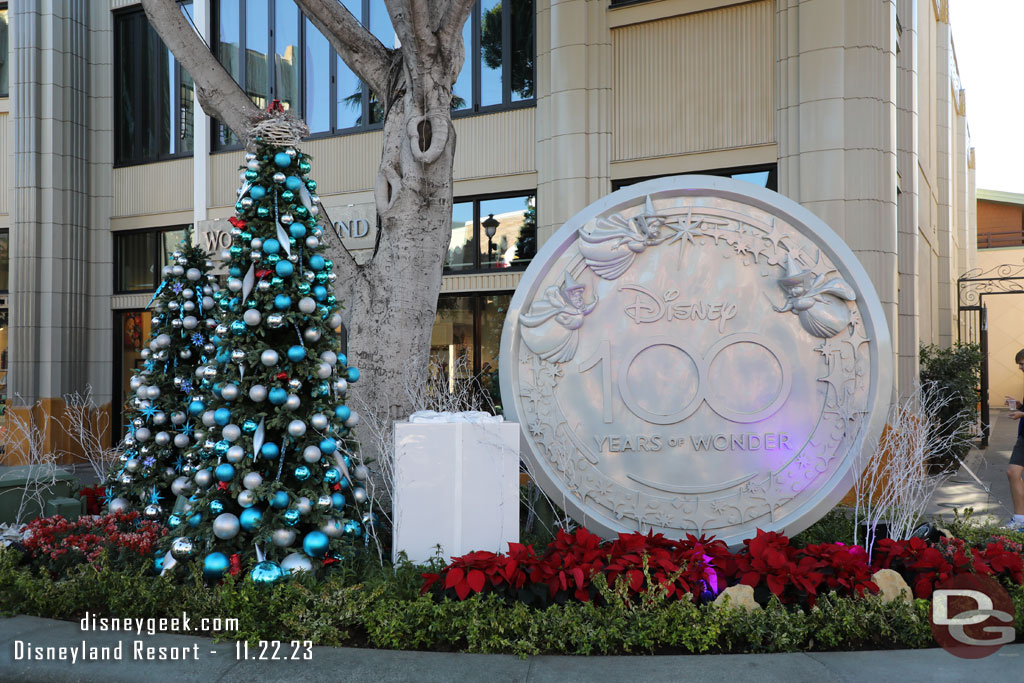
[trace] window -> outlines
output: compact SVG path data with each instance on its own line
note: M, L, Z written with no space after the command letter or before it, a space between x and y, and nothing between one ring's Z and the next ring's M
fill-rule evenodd
M180 66L152 28L141 9L116 14L114 24L115 122L115 164L120 165L151 162L192 154L194 120L192 79ZM191 18L192 2L184 2L181 9Z
M0 230L0 292L7 292L9 289L9 261L10 257L9 242L9 229Z
M259 107L265 108L270 100L279 99L287 110L298 106L311 134L334 134L377 127L383 123L384 106L380 98L356 77L315 26L299 12L293 0L220 0L214 3L214 52L223 65ZM534 0L479 0L463 31L466 59L453 90L452 109L469 112L486 111L534 100ZM384 0L338 0L387 48L399 46ZM216 124L214 147L221 150L240 143L223 124Z
M123 436L125 428L120 419L123 411L124 402L133 394L130 388L130 380L135 371L141 368L144 361L140 352L149 340L151 332L151 313L146 310L135 310L131 311L114 311L114 357L115 393L113 405L116 436Z
M167 264L171 254L178 248L185 235L185 229L180 227L151 230L114 233L115 265L115 293L154 292L162 280L162 267Z
M694 171L689 173L696 174L727 177L751 183L777 192L778 185L776 164L766 164L764 165ZM613 191L636 183L665 176L651 176L649 177L635 178L624 180L613 181Z
M493 404L500 414L500 391L498 383L498 359L501 334L505 316L511 300L509 292L465 295L444 295L438 298L437 313L431 337L431 362L432 370L442 373L451 392L467 390L483 392L482 401L485 405Z
M7 3L0 3L0 97L7 97L9 94L9 39L8 10Z
M496 196L454 201L453 206L452 235L445 264L445 273L452 274L475 271L491 271L509 268L525 268L536 254L537 246L537 224L535 195L531 194L517 194L509 196Z

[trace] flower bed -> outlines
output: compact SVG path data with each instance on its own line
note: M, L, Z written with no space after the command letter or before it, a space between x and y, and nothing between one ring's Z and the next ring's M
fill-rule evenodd
M620 534L617 540L606 543L581 527L571 534L561 532L540 557L530 545L510 544L509 553L475 552L455 559L438 573L425 573L422 592L463 600L474 594L493 593L529 604L563 604L570 599L586 603L600 596L594 580L599 574L605 584L622 588L629 599L637 600L654 586L667 597L705 603L729 585L742 584L753 587L756 600L764 606L774 594L780 602L812 608L820 594L831 591L841 596L860 596L880 590L870 579L878 569L889 568L900 573L918 598L930 598L935 584L965 572L991 575L1019 585L1024 583L1019 545L1000 538L973 549L959 539L944 539L933 545L917 537L906 541L883 540L878 543L872 563L863 547L838 543L824 543L797 548L781 533L760 531L733 555L722 541L704 537L673 541L659 534Z
M95 563L106 550L114 563L125 560L142 558L152 554L156 547L157 540L167 532L166 528L155 522L141 519L141 515L136 511L122 513L113 513L102 516L89 516L70 521L60 516L35 519L24 528L25 537L22 544L33 564L47 571L53 576L62 576L73 566L84 563Z

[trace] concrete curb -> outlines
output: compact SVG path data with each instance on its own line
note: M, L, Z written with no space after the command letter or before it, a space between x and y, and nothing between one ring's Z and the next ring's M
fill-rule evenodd
M531 683L589 683L596 680L686 681L720 683L724 680L755 680L766 683L886 680L959 683L966 680L1007 680L1024 660L1024 644L1007 645L994 655L980 660L961 660L940 649L790 654L590 657L544 656L521 659L511 656L314 647L310 659L258 661L259 648L249 648L249 660L237 661L235 642L213 643L213 639L171 634L142 635L81 630L78 622L67 622L24 616L0 619L0 681L36 681L51 683L66 681L138 682L189 681L303 682L336 681L382 682L413 681L420 683L472 681ZM80 647L94 648L122 646L122 661L16 660L16 640L23 647ZM187 649L189 659L178 661L134 659L138 647ZM283 643L277 656L292 656L292 646Z

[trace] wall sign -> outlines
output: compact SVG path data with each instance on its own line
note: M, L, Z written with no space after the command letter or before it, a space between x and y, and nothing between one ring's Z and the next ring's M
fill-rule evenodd
M757 528L796 533L817 520L851 488L857 460L871 451L884 425L892 387L891 342L882 309L870 280L854 255L830 228L804 208L779 194L740 181L702 176L680 176L639 183L609 195L574 216L548 240L525 273L507 313L501 343L500 380L505 414L522 425L523 455L546 493L589 529L602 534L652 530L677 538L689 533L714 534L732 545L753 536Z

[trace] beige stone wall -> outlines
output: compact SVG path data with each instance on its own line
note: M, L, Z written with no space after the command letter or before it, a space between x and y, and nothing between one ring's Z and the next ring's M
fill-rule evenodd
M1019 400L1024 398L1024 377L1014 361L1015 354L1024 347L1024 293L999 295L988 295L983 299L988 311L989 402L992 407L1003 405L1005 395L1015 395ZM985 272L1004 264L1012 264L1019 269L1024 268L1024 247L979 250L978 255L978 268Z

